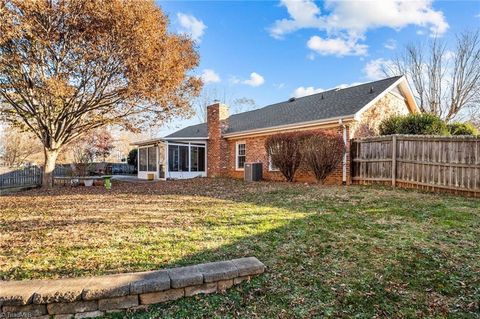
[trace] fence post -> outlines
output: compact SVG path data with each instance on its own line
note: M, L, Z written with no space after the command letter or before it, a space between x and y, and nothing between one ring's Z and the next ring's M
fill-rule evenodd
M392 137L392 166L391 170L392 186L395 187L396 185L396 160L397 154L396 156L397 144L397 137L398 136L394 135Z

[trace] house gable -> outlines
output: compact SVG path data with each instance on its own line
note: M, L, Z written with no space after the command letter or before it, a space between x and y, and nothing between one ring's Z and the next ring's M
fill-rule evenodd
M355 122L351 126L351 137L357 138L378 135L379 131L378 131L380 123L387 118L396 115L402 115L419 112L419 110L405 77L402 77L389 88L355 114Z

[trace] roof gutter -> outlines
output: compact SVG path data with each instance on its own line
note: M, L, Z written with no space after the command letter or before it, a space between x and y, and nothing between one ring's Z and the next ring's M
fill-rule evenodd
M165 137L164 140L208 140L208 137Z
M223 134L223 138L240 137L248 135L252 135L268 133L285 130L298 128L302 129L332 124L338 124L340 120L344 122L346 121L349 122L354 120L354 114L351 115L336 117L320 120L301 122L291 124L275 126L265 128L248 130L238 132Z
M175 137L167 138L169 137L165 137L163 138L158 138L154 139L146 140L130 143L130 145L135 146L142 146L154 144L160 142L164 142L170 140L174 141L183 140L189 141L190 140L208 140L208 137Z

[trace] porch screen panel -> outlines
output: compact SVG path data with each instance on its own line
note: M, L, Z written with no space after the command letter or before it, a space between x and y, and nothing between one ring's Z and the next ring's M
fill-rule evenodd
M198 171L198 148L196 147L191 147L191 171Z
M139 171L147 171L147 148L139 148Z
M189 167L188 146L170 145L168 149L169 155L168 153L169 162L168 160L169 171L177 172L182 171L189 171Z
M179 162L180 166L180 171L185 171L183 172L189 171L189 153L188 146L179 146L180 152Z
M149 147L148 150L148 171L156 171L157 167L156 165L157 161L157 147Z
M178 171L178 163L179 151L178 146L174 145L169 145L168 150L168 161L169 171Z
M205 147L199 147L198 150L198 171L200 171L204 172L205 170Z
M191 171L195 171L204 172L205 170L205 148L203 147L192 146L191 149Z

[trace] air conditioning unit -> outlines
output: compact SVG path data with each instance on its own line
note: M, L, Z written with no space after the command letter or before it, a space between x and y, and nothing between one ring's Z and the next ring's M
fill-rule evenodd
M257 162L253 163L245 163L244 168L244 180L249 182L254 181L261 181L262 179L262 163L260 162Z

